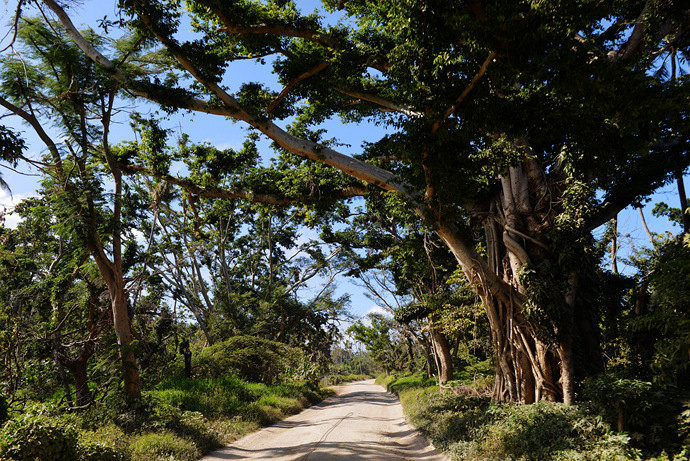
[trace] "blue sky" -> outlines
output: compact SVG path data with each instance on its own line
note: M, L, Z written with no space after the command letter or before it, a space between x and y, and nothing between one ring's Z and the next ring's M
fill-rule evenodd
M226 120L222 117L179 112L163 124L173 130L173 137L185 132L196 142L209 142L221 148L241 147L247 133L246 126ZM12 195L0 190L0 209L4 208L11 209L15 203L34 194L40 177L40 173L26 165L20 165L15 172L5 165L0 164L0 172L5 180L10 186ZM329 121L323 125L329 132L329 136L334 136L347 145L339 149L349 155L358 153L363 140L378 139L382 130L372 125L344 126L337 121ZM86 0L68 10L74 23L78 26L95 25L97 20L107 14L113 20L115 11L114 2L107 0ZM240 84L249 80L248 75L253 80L259 80L276 89L281 89L270 74L270 66L263 67L255 64L250 60L233 64L228 73L230 79L226 82L232 90L237 90ZM353 315L361 316L374 307L374 303L366 297L362 288L354 284L351 279L340 277L337 282L338 286L336 295L349 294L351 298L351 311ZM44 148L43 144L28 126L20 124L15 118L4 118L0 123L15 127L21 131L29 146L29 158L39 158ZM127 114L123 113L115 122L111 135L111 141L115 143L133 138ZM11 1L0 5L1 22L6 25L14 13L16 3ZM126 101L130 108L145 115L157 111L154 105L140 101L135 103ZM306 298L321 291L320 280L315 280L301 295ZM319 1L310 0L298 2L304 11L311 12L320 5ZM315 238L318 234L305 228L303 239ZM266 160L274 154L267 147L269 143L264 141L260 144L265 148ZM16 224L16 216L8 215L5 224L11 226ZM328 15L327 22L337 22L339 14ZM5 26L0 35L4 35L9 28ZM7 38L0 46L7 46Z
M188 133L195 142L207 141L219 147L240 147L247 133L245 126L228 121L221 117L199 114L179 113L172 116L164 125L178 133ZM382 128L370 124L344 125L336 119L325 123L329 137L336 137L347 146L338 149L349 155L359 153L363 141L371 141L379 138L383 133ZM0 190L0 206L10 207L20 199L33 195L38 179L37 172L22 165L16 173L1 165L0 171L12 190L13 197ZM109 0L85 0L69 11L76 25L94 24L106 14L114 18L114 2ZM280 90L270 74L270 66L262 67L246 61L231 67L227 84L235 91L243 81L258 80ZM620 233L629 234L622 242L621 254L625 256L633 245L648 245L648 240L643 231L636 211L628 209L619 216ZM657 193L645 209L645 215L654 232L678 232L666 220L653 218L651 212L654 202L663 201L678 208L678 200L675 184L670 184ZM338 281L338 294L349 293L352 299L351 312L355 315L360 316L373 309L376 303L366 297L363 289L348 279L342 278ZM13 125L23 131L30 147L31 156L37 158L43 147L31 130L5 118L0 123ZM132 139L128 116L122 113L112 133L112 142ZM8 23L17 4L11 1L0 6L3 23ZM128 102L132 109L145 114L156 110L153 105L140 102ZM320 2L315 0L297 1L303 11L311 11L319 6ZM338 13L328 16L327 22L337 22ZM306 231L305 238L316 236L313 231ZM320 288L317 281L311 292L317 292ZM6 225L12 225L14 217L9 216ZM266 158L273 154L266 148ZM2 48L8 43L6 38L2 43ZM6 28L0 34L4 35Z

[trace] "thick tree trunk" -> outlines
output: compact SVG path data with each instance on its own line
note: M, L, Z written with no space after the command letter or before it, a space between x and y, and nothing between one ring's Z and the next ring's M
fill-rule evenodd
M536 161L529 159L519 166L508 168L501 178L501 192L490 204L488 213L484 212L484 225L486 241L486 258L476 263L457 257L466 275L481 297L488 317L497 365L495 375L494 400L533 403L539 400L573 402L576 380L576 362L573 354L577 287L578 273L556 274L559 280L567 280L569 287L566 292L558 281L551 287L536 287L547 294L549 302L556 303L556 313L562 305L567 312L551 319L549 312L550 306L534 306L544 308L544 314L531 319L526 315L530 289L520 277L526 265L535 270L541 266L559 267L559 258L543 239L542 230L549 227L549 220L553 218L553 188L545 187L545 176ZM439 233L456 256L467 251L461 237L452 235L453 229L440 223L438 227Z
M130 399L137 400L141 398L141 385L138 367L132 344L131 326L126 293L123 276L113 268L113 264L98 251L94 251L94 258L107 286L110 297L113 316L113 324L118 344L123 374L125 395Z
M125 294L124 287L117 287L117 290L111 290L111 296L115 331L119 347L124 379L125 394L131 399L139 399L141 396L141 385L136 357L132 348L132 337L130 324L130 320L127 307L127 299Z
M74 406L70 385L65 371L62 363L59 356L57 349L53 349L53 356L63 387L65 394L65 399L69 407Z
M434 347L437 355L440 368L439 371L439 380L441 384L444 384L452 379L453 370L451 353L449 344L445 335L436 328L432 326L431 329L431 334Z
M88 362L88 357L80 357L80 359L71 361L67 366L74 381L75 387L76 400L75 403L77 407L81 407L91 404L92 396L88 386L87 366Z

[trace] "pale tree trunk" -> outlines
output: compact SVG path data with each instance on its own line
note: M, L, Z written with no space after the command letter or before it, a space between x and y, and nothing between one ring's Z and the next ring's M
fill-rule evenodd
M432 323L430 330L432 340L438 360L439 368L439 380L441 384L444 384L452 379L453 370L451 353L449 344L445 335L441 332Z
M486 243L486 258L477 262L467 260L467 244L454 235L452 227L439 224L437 230L456 256L468 278L482 299L489 322L496 359L495 384L493 398L499 401L514 401L530 403L542 400L572 403L576 380L573 347L577 286L577 272L569 274L569 292L559 292L560 288L554 286L552 295L559 296L569 310L557 324L538 324L524 315L529 289L520 278L521 271L528 263L532 268L543 262L556 264L557 260L542 237L542 229L547 228L552 217L552 189L547 188L542 170L535 160L528 159L518 166L508 168L501 177L501 192L490 204L489 213L485 213L484 224ZM543 339L539 332L548 328L553 336L552 340Z
M141 384L139 375L138 366L132 345L131 323L128 308L128 301L122 274L112 267L112 263L103 257L98 251L94 257L108 289L110 297L113 316L113 324L118 344L124 381L125 393L129 399L139 399L141 395Z

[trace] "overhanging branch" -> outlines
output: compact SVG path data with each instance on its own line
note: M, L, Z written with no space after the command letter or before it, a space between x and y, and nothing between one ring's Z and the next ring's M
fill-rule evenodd
M201 186L187 179L181 178L164 173L158 172L136 165L119 163L121 171L128 174L142 174L150 177L154 177L179 187L193 194L201 197L227 199L239 199L252 202L283 206L300 203L312 203L318 200L313 195L293 197L287 197L282 195L256 192L249 189L237 188L216 188ZM349 185L329 194L329 198L342 199L357 197L367 195L369 192L365 186Z
M292 79L288 83L283 89L279 95L273 100L269 106L265 109L267 113L271 113L280 103L295 86L302 81L315 75L330 65L326 62L322 62Z
M493 61L497 54L495 51L491 51L474 77L456 100L445 112L442 117L433 124L431 132L434 134L456 110L458 106L462 103L486 72L490 63Z
M398 104L379 96L366 93L341 87L335 87L334 90L342 94L373 103L387 110L401 113L410 117L419 117L423 115L421 112L415 111L409 106Z

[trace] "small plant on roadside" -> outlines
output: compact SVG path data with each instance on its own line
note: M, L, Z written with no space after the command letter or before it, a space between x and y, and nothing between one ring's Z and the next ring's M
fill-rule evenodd
M181 461L195 461L201 454L193 442L177 436L169 432L160 432L154 433L144 434L135 438L131 444L132 456L132 461L166 461L170 460Z

